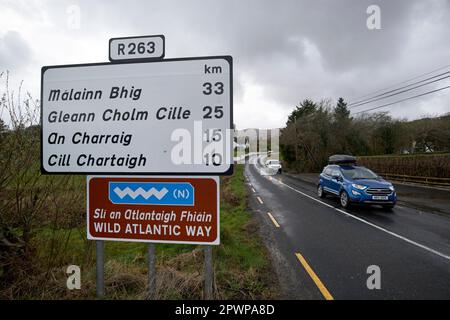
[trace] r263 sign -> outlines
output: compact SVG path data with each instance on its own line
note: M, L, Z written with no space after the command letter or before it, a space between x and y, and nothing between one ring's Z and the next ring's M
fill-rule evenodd
M154 36L131 37L119 38L114 38L110 39L109 56L110 62L119 61L141 59L163 59L165 52L165 41L164 36L160 35Z

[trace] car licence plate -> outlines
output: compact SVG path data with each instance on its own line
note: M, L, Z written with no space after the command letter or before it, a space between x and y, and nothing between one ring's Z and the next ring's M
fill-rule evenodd
M388 200L388 196L372 196L372 199L375 200Z

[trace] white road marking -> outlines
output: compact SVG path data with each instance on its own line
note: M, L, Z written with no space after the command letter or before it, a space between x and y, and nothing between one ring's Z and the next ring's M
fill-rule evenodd
M258 196L256 197L257 199L260 203L260 204L264 204L263 203L262 199Z
M309 195L290 186L283 182L278 179L275 179L281 184L294 191L306 197L319 203L335 210L349 217L359 221L375 228L388 234L404 241L408 243L418 247L443 258L450 261L450 256L444 254L431 248L405 237L379 226L366 220L348 213L347 212L317 199Z

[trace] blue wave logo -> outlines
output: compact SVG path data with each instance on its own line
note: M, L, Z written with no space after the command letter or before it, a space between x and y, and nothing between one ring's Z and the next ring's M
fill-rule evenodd
M151 205L179 205L194 206L194 188L190 183L180 182L109 182L109 198L112 203L117 204L128 204Z

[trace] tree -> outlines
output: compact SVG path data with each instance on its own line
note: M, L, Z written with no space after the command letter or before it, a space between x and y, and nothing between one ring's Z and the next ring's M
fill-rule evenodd
M347 153L352 154L352 150L350 142L354 140L352 136L354 133L352 129L352 120L350 117L350 112L347 107L347 104L342 97L340 97L334 109L333 116L333 125L330 129L334 137L336 149L335 152L342 153Z
M308 99L302 101L290 114L286 126L280 133L280 148L287 168L303 172L316 172L322 168L331 154L343 153L358 156L365 156L391 154L401 154L407 152L450 152L450 115L444 115L440 117L426 118L410 121L403 119L393 119L387 111L367 113L352 117L346 101L341 97L334 106L329 100L314 102Z
M348 109L347 104L342 97L340 97L334 110L334 115L335 113L336 120L345 119L349 119L350 113L350 112Z
M0 119L0 142L2 138L7 131L8 128L2 119Z
M309 99L306 99L301 102L299 106L296 106L296 107L291 113L288 118L288 120L286 124L287 126L292 123L293 123L298 119L304 117L313 113L317 108L317 104L313 102L313 101Z
M409 129L413 134L413 139L415 143L415 151L422 152L450 151L450 115L434 118L424 118L413 121L408 124Z

